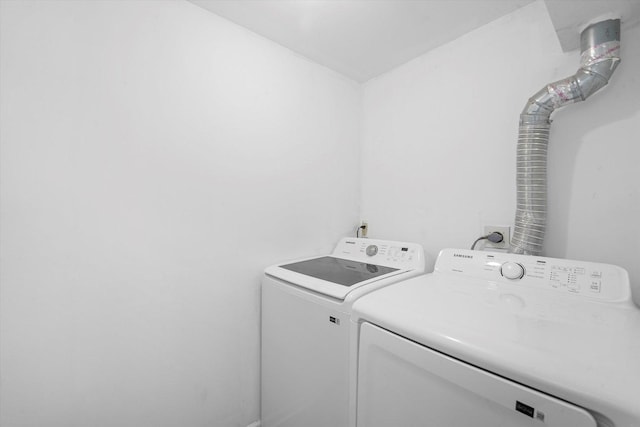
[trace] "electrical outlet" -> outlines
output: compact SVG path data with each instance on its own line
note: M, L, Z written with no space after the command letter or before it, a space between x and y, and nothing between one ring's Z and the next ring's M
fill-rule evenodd
M366 220L362 220L361 223L360 237L367 237L368 229L368 224Z
M487 248L505 249L509 247L510 239L510 227L506 226L484 226L484 235L488 235L493 232L500 232L503 236L503 241L498 243L493 243L487 240L484 240L484 247Z

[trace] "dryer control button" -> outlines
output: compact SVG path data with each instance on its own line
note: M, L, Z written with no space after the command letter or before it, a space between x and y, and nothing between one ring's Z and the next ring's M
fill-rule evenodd
M369 256L373 256L377 254L378 252L378 247L375 245L369 245L366 249L366 254Z
M505 262L501 267L501 273L505 278L513 280L517 280L523 277L525 272L524 268L521 264L513 262Z

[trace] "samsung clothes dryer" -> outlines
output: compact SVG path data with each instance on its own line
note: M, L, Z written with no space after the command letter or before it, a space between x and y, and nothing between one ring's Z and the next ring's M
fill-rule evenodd
M459 427L640 427L640 310L631 302L628 275L624 269L611 265L531 256L449 249L440 252L434 272L366 295L354 303L352 326L358 339L355 405L354 424L360 427L418 426Z
M272 266L266 269L262 284L261 427L347 427L349 414L349 354L351 350L349 319L353 302L369 292L424 273L425 263L423 248L419 244L359 238L344 238L338 244L332 254Z

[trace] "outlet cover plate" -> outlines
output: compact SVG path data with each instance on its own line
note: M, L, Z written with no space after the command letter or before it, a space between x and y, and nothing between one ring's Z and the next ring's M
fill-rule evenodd
M510 226L484 226L484 234L482 235L487 235L493 232L500 232L504 237L503 241L498 243L493 243L487 240L484 240L484 247L489 249L493 248L498 249L506 249L509 247L510 237Z

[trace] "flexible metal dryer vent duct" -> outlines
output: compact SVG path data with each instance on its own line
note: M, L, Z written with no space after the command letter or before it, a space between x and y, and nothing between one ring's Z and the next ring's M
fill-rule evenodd
M520 116L519 133L517 148L517 206L514 232L509 252L522 254L541 255L546 226L547 196L547 150L551 120L550 116L555 109L584 100L607 84L620 60L620 19L610 19L590 25L581 34L581 66L575 75L548 85L535 94L528 102Z

